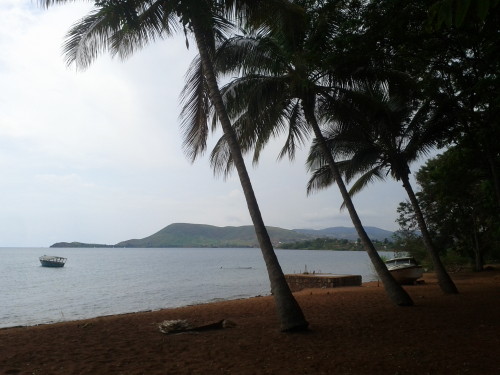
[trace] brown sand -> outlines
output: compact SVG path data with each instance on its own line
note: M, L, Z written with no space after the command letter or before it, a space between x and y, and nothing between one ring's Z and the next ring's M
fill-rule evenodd
M460 273L452 275L460 291L460 295L442 295L433 274L425 275L425 284L405 287L415 301L415 307L396 307L388 300L382 287L373 282L357 287L301 291L295 294L310 324L310 332L289 334L279 332L272 297L261 297L151 312L105 317L81 321L0 330L0 374L194 374L419 374L500 374L500 270L498 266L491 270L480 273ZM211 331L166 335L159 332L157 324L165 319L185 319L200 325L226 319L234 321L237 327Z

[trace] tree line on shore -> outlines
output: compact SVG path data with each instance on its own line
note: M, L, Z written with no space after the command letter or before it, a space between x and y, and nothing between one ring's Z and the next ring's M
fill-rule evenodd
M276 246L277 248L286 249L315 250L324 250L347 251L363 251L364 249L359 240L354 241L345 239L319 237L319 238L285 243L281 243ZM396 252L399 250L392 241L387 240L381 241L372 239L372 243L378 251L389 251Z
M500 263L500 219L492 182L488 177L488 166L477 153L478 151L455 146L427 162L416 174L416 179L420 189L417 195L433 238L443 257L444 262L450 265L471 265L475 271L482 271L486 263ZM400 228L396 233L394 239L398 248L413 255L422 263L429 265L429 260L419 235L412 208L407 202L400 202L398 209L399 216L397 220Z
M421 241L437 275L440 288L447 294L459 293L441 259L444 249L435 240L447 227L430 225L435 202L431 192L428 200L414 191L410 178L410 165L438 147L449 148L467 159L466 150L477 161L472 170L464 170L474 195L481 194L481 204L460 206L470 209L476 249L498 246L500 145L499 108L500 89L499 10L498 1L456 2L449 0L392 0L388 1L352 0L96 0L94 9L69 30L65 45L67 62L85 69L105 50L125 58L148 44L182 29L188 43L193 40L200 52L189 69L182 97L182 125L186 155L193 161L206 151L209 132L221 127L223 134L209 156L215 173L226 177L233 169L237 171L266 265L282 331L307 330L308 323L287 284L265 226L242 155L251 153L256 164L263 148L276 136L285 136L285 143L278 157L293 158L297 147L306 144L312 138L307 166L310 173L308 193L336 185L363 246L392 302L401 306L414 305L411 297L392 277L365 230L351 197L374 181L390 177L400 181L409 197L404 209L419 232ZM45 6L72 1L68 0L39 0ZM450 200L445 205L452 207L452 195L444 193ZM456 159L449 167L460 168ZM464 241L447 242L451 247ZM449 232L449 238L455 239L456 233Z

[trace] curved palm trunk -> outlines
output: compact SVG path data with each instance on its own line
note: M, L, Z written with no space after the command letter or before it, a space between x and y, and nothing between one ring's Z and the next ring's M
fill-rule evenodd
M403 288L394 278L390 273L387 268L364 229L347 189L343 181L337 165L334 160L315 117L311 112L305 110L307 120L312 127L316 138L319 143L324 155L327 160L333 176L338 186L345 204L347 208L353 224L364 247L369 256L372 263L390 299L396 304L400 306L412 306L413 302L411 298Z
M410 183L407 175L402 177L403 186L406 191L414 210L419 228L420 229L425 246L431 257L433 263L440 287L445 294L456 294L458 291L454 283L442 263L438 253L435 248L425 222L425 220L419 204L415 194Z
M300 307L291 292L279 263L263 220L251 183L238 142L225 108L215 76L209 53L205 45L204 40L198 28L194 25L194 33L210 95L225 134L244 193L248 207L270 279L271 291L274 297L282 331L298 331L307 329L308 324Z

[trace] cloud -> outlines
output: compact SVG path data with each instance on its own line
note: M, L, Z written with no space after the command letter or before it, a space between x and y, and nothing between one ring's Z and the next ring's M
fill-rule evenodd
M26 1L3 0L0 4L0 50L0 175L0 246L47 246L58 241L114 243L131 238L142 238L174 222L187 222L217 225L250 225L250 219L237 174L233 173L227 180L214 178L206 155L191 165L182 152L182 138L179 126L179 96L184 84L184 75L197 50L186 50L184 36L158 41L124 61L103 54L85 72L66 66L62 50L65 34L72 25L92 8L92 2L72 2L46 10ZM250 157L247 165L265 223L286 228L323 228L338 225L350 226L348 213L338 211L341 201L336 187L307 197L305 189L308 177L304 166L307 144L300 150L294 163L275 161L283 143L276 141L266 149L257 168L252 167ZM391 184L381 189L364 191L356 199L358 209L366 225L376 225L386 229L394 229L395 206L402 200Z
M182 75L191 57L180 44L165 42L165 50L149 48L123 63L104 54L87 71L79 72L65 66L61 52L61 43L69 25L77 19L72 13L83 14L82 7L78 7L78 12L65 12L66 8L56 7L45 12L35 14L23 12L18 8L10 11L11 17L18 16L17 22L11 21L16 34L12 34L6 27L2 27L2 35L7 34L11 37L1 43L6 45L7 61L3 61L3 68L0 74L4 87L10 87L1 94L2 107L0 136L34 140L33 146L40 153L77 163L82 160L116 167L122 165L164 166L169 163L176 163L180 147L177 119L178 115L178 96L183 84ZM158 66L168 65L160 76Z

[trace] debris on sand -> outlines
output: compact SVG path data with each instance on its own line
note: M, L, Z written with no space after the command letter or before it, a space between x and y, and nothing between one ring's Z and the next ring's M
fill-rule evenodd
M197 332L211 330L229 328L236 326L236 325L233 321L225 319L217 322L204 325L200 326L194 326L187 321L182 319L178 320L166 320L162 322L158 325L160 332L167 334L172 334L184 332Z

